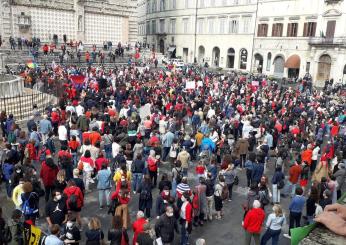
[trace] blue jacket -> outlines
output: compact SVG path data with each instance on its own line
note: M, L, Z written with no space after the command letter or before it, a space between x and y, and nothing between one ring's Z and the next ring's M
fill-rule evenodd
M52 125L50 121L46 119L41 119L39 123L40 131L42 134L48 134L52 129Z
M259 183L264 171L264 165L262 164L255 164L253 165L252 176L252 180L257 182Z
M6 132L9 133L11 131L12 127L13 123L14 125L14 120L9 118L6 120Z
M205 150L210 150L208 151L213 152L215 150L215 146L216 147L214 142L209 138L204 138L202 141L201 145L201 149L202 151Z
M305 206L306 198L303 196L295 195L297 196L294 196L289 206L289 208L290 212L301 213L302 213L304 206Z
M7 181L11 179L11 176L14 170L14 165L9 163L7 163L5 162L2 167L3 174L5 182L6 181Z
M170 131L168 131L163 137L162 142L163 140L162 144L163 142L163 147L171 147L172 144L175 137L175 135Z
M106 189L110 189L111 187L111 175L112 175L111 171L107 169L104 169L99 171L96 177L98 181L97 185L97 189L102 190Z

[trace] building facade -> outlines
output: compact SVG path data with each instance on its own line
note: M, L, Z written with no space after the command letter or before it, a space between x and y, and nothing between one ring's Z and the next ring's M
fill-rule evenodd
M253 39L255 28L255 24L256 0L140 0L138 6L138 40L149 44L159 52L164 53L174 53L177 57L181 56L185 62L194 62L195 60L200 63L208 62L209 65L237 69L249 69L251 62Z
M310 73L317 85L322 85L325 80L332 78L336 81L340 81L346 72L346 1L342 0L318 0L314 1L296 0L260 0L258 5L257 24L254 46L254 56L253 69L259 66L262 67L264 73L281 77L303 77L306 73Z
M54 34L61 41L65 35L67 41L74 40L81 41L88 44L101 44L105 41L112 41L114 45L119 42L126 43L134 43L137 39L137 13L136 15L137 0L74 0L70 1L66 0L2 0L1 9L0 32L3 39L7 41L10 36L16 38L21 37L30 38L35 37L39 38L44 42L52 41Z
M339 81L346 72L345 62L346 58L346 0L317 0L313 1L303 0L138 0L138 40L147 43L161 53L173 53L177 56L181 56L186 62L208 62L209 65L250 71L258 71L277 77L303 77L308 71L317 83L329 78Z

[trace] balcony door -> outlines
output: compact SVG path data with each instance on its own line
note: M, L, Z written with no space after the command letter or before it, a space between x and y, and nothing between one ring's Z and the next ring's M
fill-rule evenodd
M334 20L332 20L327 22L326 37L326 41L331 42L333 42L334 35L335 31L336 21Z

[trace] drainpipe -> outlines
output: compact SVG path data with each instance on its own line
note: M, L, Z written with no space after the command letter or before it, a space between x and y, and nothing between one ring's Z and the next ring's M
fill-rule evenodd
M196 47L197 43L196 45L197 41L197 24L198 8L198 2L200 1L196 0L195 15L195 23L194 38L194 63L197 63Z
M250 72L252 72L253 59L254 57L253 58L254 52L254 48L255 38L257 23L258 8L259 2L261 0L257 0L256 6L255 17L255 23L253 33L252 48L251 56L250 65ZM263 66L262 69L263 71Z

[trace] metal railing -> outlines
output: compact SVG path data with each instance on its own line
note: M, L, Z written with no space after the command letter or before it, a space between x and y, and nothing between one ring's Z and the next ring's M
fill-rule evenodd
M310 39L309 37L308 43L311 45L346 45L346 37L311 37Z

